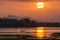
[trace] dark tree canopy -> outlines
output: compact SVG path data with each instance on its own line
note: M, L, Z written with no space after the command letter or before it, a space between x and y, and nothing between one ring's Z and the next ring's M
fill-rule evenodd
M60 23L55 23L43 22L38 22L34 20L32 20L28 18L24 18L19 20L15 19L10 19L0 18L0 27L9 27L7 28L12 27L43 27L41 26L46 27L51 27L55 26L53 27L60 26Z

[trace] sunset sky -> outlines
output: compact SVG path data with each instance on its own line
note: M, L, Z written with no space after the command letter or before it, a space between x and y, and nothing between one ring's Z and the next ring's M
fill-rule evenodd
M36 8L36 3L41 1L39 0L0 0L0 17L3 17L9 15L14 15L20 17L26 17L31 18L35 20L47 22L60 22L60 1L58 0L54 1L56 0L51 0L47 1L47 0L46 1L42 0L45 6L43 7L45 8Z

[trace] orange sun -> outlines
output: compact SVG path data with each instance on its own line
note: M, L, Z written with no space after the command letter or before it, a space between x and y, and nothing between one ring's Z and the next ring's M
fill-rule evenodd
M44 3L42 2L37 2L36 6L37 4L37 8L44 8Z

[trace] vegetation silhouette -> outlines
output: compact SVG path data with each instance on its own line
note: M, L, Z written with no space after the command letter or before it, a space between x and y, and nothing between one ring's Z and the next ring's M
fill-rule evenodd
M59 27L60 25L60 23L54 23L50 22L52 23L48 22L38 22L34 20L32 20L28 18L24 18L19 20L17 19L12 19L0 18L0 27L6 27L4 28L9 27L7 28L12 27Z
M52 33L50 37L54 39L60 39L60 32L54 32L56 33Z

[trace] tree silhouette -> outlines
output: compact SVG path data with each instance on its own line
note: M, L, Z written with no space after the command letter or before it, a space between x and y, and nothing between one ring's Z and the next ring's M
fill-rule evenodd
M15 19L12 19L0 18L0 27L39 27L43 26L48 27L46 26L51 27L56 26L60 26L60 23L54 23L50 22L52 23L46 22L38 22L34 20L30 20L29 18L24 18L19 20Z

